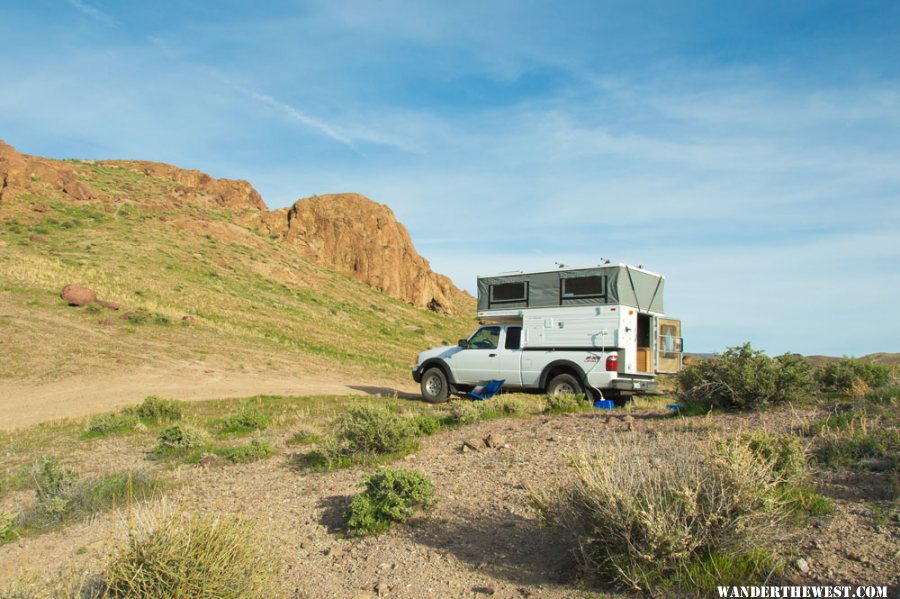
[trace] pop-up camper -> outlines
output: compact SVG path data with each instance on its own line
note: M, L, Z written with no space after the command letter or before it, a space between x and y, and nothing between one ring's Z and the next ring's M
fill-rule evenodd
M508 273L478 278L478 319L482 327L455 347L437 348L421 353L413 372L413 378L421 383L424 397L430 401L444 401L451 391L462 390L489 380L503 379L506 387L537 388L549 393L588 393L598 397L617 398L656 389L655 374L679 372L682 362L681 321L665 317L663 309L664 277L641 268L622 264L605 264L596 267Z

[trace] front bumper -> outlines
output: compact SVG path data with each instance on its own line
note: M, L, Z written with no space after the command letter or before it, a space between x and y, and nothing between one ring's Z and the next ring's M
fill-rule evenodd
M609 386L611 388L622 391L631 391L640 393L645 392L650 392L655 391L658 387L658 382L654 380L619 377L610 381Z
M421 382L422 375L422 371L418 365L413 367L412 368L412 376L413 380L417 383Z

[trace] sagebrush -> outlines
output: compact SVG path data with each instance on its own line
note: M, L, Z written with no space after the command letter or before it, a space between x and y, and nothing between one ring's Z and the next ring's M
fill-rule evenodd
M420 472L397 469L382 469L364 481L364 491L353 498L347 514L347 527L353 533L359 535L368 535L383 532L394 522L402 522L413 516L418 509L430 506L434 500L434 487L430 480Z

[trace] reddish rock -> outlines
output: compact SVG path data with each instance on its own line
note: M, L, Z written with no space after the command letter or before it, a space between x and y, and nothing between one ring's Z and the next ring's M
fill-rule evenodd
M388 295L436 312L453 313L458 299L471 297L456 288L448 278L433 272L427 260L418 254L405 227L397 221L390 208L377 203L362 195L353 193L319 196L300 200L285 212L279 211L272 212L269 219L273 233L281 235L285 243L293 247L322 265L354 278Z
M94 291L78 285L70 284L65 286L61 293L61 298L71 306L85 306L92 303L97 299Z

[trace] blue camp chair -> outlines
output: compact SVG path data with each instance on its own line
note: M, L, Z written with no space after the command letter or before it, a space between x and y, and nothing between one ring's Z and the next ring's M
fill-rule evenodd
M488 384L481 386L477 386L471 391L465 394L465 397L481 401L488 399L492 397L499 392L505 380L491 380Z

